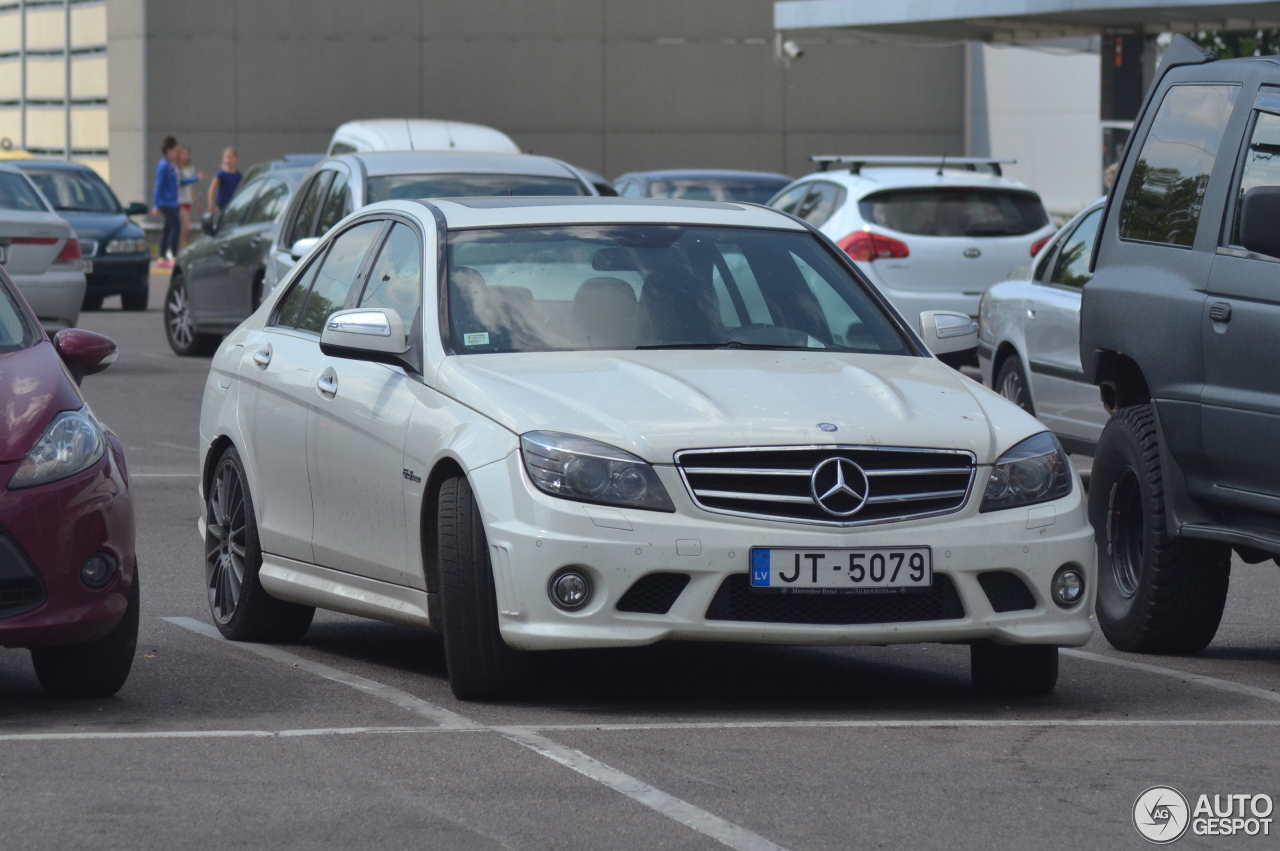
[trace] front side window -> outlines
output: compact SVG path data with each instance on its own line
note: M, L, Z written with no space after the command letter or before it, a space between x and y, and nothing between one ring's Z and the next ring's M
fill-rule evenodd
M0 172L0 210L5 210L25 212L49 212L47 208L41 199L39 194L23 175L10 172Z
M56 210L77 212L116 213L121 209L113 193L95 172L76 169L50 169L46 170L25 170L28 175Z
M335 225L351 211L350 199L348 174L336 171L321 212L320 217L316 230L316 234L324 234Z
M1193 244L1211 171L1239 90L1236 85L1182 85L1169 88L1151 126L1129 180L1120 211L1119 234L1122 239L1186 247Z
M1259 111L1246 155L1233 218L1231 242L1239 246L1240 212L1244 196L1249 190L1259 187L1271 187L1280 186L1280 116Z
M451 341L457 353L616 349L712 348L814 349L911 354L908 343L855 277L808 232L739 228L649 225L594 225L590 226L506 228L460 231L449 234L447 307Z
M289 238L284 244L289 247L301 239L308 238L314 235L312 228L326 192L335 172L329 171L322 171L311 180L307 187L291 226Z
M1031 191L980 187L927 187L879 191L859 200L859 209L865 221L904 234L944 237L989 237L1018 236L1033 233L1048 224L1049 218L1038 195Z
M218 231L225 232L245 224L263 183L259 181L236 194L228 205L222 212L218 222Z
M320 334L329 315L343 308L351 291L358 284L357 277L367 255L384 224L382 221L367 221L347 229L334 239L319 268L297 324L298 329Z
M1101 217L1101 210L1095 210L1082 219L1070 236L1064 241L1054 263L1054 270L1048 283L1057 285L1078 288L1082 288L1092 276L1089 270L1091 256L1097 230Z
M417 233L409 226L396 221L392 227L377 256L358 306L396 310L403 322L407 336L410 332L421 304L422 294L422 253Z
M576 179L510 174L412 174L371 177L368 181L368 202L435 198L493 196L580 196L588 193Z
M630 180L624 182L617 190L620 197L633 198L637 198L642 196L642 186L638 181Z
M280 214L288 199L289 194L287 185L278 180L268 180L263 182L263 187L259 192L252 212L246 219L245 224L271 223Z
M40 338L36 328L28 321L16 302L13 294L4 283L0 280L0 355L27 348L35 344Z

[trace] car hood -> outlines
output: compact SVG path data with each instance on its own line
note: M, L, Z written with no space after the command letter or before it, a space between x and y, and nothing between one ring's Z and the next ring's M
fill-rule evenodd
M671 463L676 451L693 448L827 444L853 444L958 449L973 451L979 463L990 463L1016 442L1045 428L1022 410L940 362L930 358L803 351L703 350L521 353L447 357L438 374L435 388L519 434L533 429L570 433L610 443L654 463ZM818 429L819 423L836 425L835 433Z
M63 411L79 409L84 403L77 389L65 370L51 342L45 340L32 347L0 356L0 462L21 460L33 446L55 415Z
M137 238L143 235L142 229L122 213L92 213L69 211L58 211L58 215L70 224L80 240L96 240L104 243L108 240L117 237Z

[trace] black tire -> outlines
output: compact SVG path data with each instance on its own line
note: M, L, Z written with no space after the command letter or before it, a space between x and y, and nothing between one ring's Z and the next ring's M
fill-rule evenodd
M96 640L79 644L45 648L32 648L31 655L36 675L45 691L52 696L64 698L105 698L116 694L128 679L136 649L140 607L140 582L135 560L133 581L128 593L128 603L123 619L105 636Z
M1053 691L1058 677L1058 647L1051 645L1022 645L1012 646L989 644L973 644L971 648L971 677L974 688L980 692L988 694L1047 695Z
M301 639L308 629L315 612L315 608L275 599L262 588L259 578L262 556L252 499L241 460L235 447L228 447L216 463L206 496L205 587L212 617L219 631L229 640L274 643L292 643Z
M1210 643L1220 623L1229 587L1231 551L1226 544L1171 538L1167 525L1158 434L1151 406L1125 407L1113 415L1101 435L1094 459L1089 494L1089 513L1098 546L1099 584L1095 614L1105 636L1114 647L1128 652L1186 654L1198 653Z
M1004 359L994 379L993 388L1002 396L1020 407L1029 414L1035 416L1029 388L1029 384L1019 358L1016 354L1011 354Z
M104 300L104 296L100 294L86 292L82 301L82 312L95 312L101 310Z
M200 333L191 314L188 295L183 274L176 271L172 276L164 304L163 315L166 338L172 350L180 356L198 356L211 354L217 347L220 337L216 335Z
M148 310L149 300L149 283L144 283L141 288L121 294L122 310L129 312L142 312Z
M487 542L479 510L467 479L459 477L446 480L441 487L438 500L437 529L443 642L451 689L460 700L500 699L521 694L531 682L530 665L526 655L513 650L502 639L499 628L495 587Z

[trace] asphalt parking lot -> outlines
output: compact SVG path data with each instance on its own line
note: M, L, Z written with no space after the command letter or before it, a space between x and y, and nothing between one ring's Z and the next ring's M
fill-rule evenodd
M666 644L628 651L563 653L547 659L538 693L520 703L464 704L451 697L439 638L412 629L321 612L301 645L278 647L229 644L209 624L196 519L197 424L208 359L178 359L165 344L159 310L167 277L155 276L149 313L122 314L112 298L103 312L83 315L81 326L113 336L121 348L118 363L84 384L94 410L126 444L135 489L143 602L140 642L131 679L114 699L69 703L43 697L25 650L0 653L0 845L7 847L380 847L582 849L1113 848L1146 846L1132 825L1133 800L1153 784L1172 785L1186 796L1273 793L1280 752L1280 643L1273 601L1280 596L1280 569L1235 561L1224 623L1210 648L1195 658L1134 656L1113 651L1098 634L1084 650L1064 652L1058 688L1051 697L1015 700L982 698L969 689L968 648L943 646L836 649ZM1178 845L1208 848L1267 847L1276 837L1188 835Z

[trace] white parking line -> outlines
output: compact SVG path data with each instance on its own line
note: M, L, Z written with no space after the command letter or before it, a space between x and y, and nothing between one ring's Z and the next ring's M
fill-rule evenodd
M1072 649L1063 648L1059 651L1065 655L1087 660L1179 679L1207 687L1275 702L1280 702L1280 695L1270 690L1175 669Z
M197 478L201 475L195 471L191 473L132 473L130 478Z
M492 730L507 738L618 792L737 851L786 851L782 846L682 800L661 791L574 749L558 745L531 731L522 729L502 730L479 724L450 711L388 686L317 663L272 646L236 641L235 646L358 689L437 721L441 727L450 730ZM212 626L190 618L168 617L162 619L210 638L221 639L221 634Z

